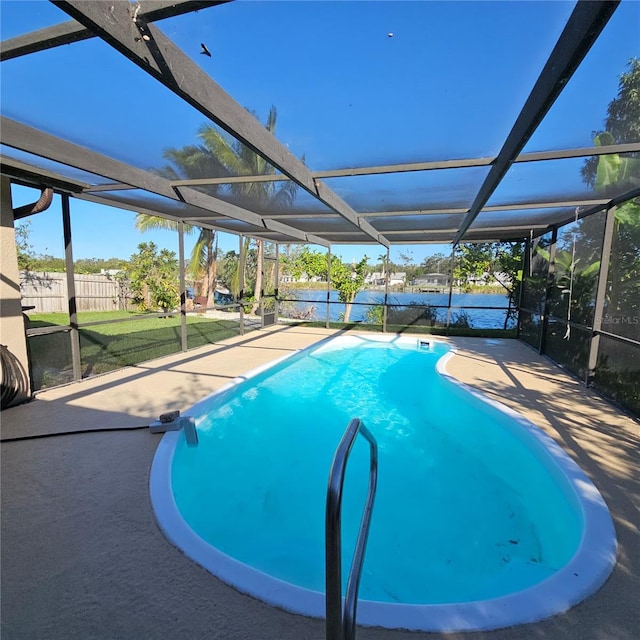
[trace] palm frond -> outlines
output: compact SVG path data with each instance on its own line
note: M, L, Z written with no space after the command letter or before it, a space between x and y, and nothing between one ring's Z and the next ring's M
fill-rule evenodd
M189 145L179 148L167 148L163 153L164 159L169 163L156 172L171 180L236 176L273 175L277 173L276 168L254 151L211 123L205 123L198 130L198 144ZM232 183L228 185L212 185L205 190L212 195L220 197L226 194L235 203L256 211L264 212L271 208L288 209L292 207L299 187L292 181L275 182ZM196 278L215 264L216 256L213 248L216 232L206 229L199 229L200 234L192 250L189 268L190 274ZM143 231L150 229L176 229L177 222L140 213L136 219L136 227ZM270 133L275 134L277 122L277 109L272 105L264 125ZM240 289L239 274L235 274L233 289ZM243 247L245 258L249 246L247 242ZM192 231L195 227L185 225L185 231Z
M160 230L164 229L169 230L178 230L179 223L175 220L165 218L143 213L136 213L135 226L139 231L144 232L152 230ZM184 224L184 233L192 233L194 229L193 225Z
M157 175L165 178L171 180L178 180L183 177L177 172L173 166L169 165L166 165L157 169L152 169L151 172Z
M234 144L234 140L219 131L211 125L207 124L202 126L199 130L198 135L203 143L203 148L206 149L206 154L210 156L212 166L216 165L217 173L208 177L223 177L229 175L237 175L241 174L237 155Z
M192 250L190 259L189 270L190 275L195 279L202 272L207 270L210 262L214 259L213 252L213 248L216 232L209 229L200 229L200 233Z

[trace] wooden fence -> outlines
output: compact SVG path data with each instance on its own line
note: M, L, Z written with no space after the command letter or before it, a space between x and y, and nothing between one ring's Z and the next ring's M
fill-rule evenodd
M128 287L117 279L108 274L76 274L74 278L77 311L99 311L124 310L129 308ZM34 307L33 312L38 313L68 312L68 293L65 273L51 272L31 272L21 271L20 276L20 286L22 297L22 306L27 307Z

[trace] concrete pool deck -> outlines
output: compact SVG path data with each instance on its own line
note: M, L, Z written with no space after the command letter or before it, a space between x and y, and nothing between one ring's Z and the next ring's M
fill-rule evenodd
M211 638L247 640L324 639L324 620L309 619L270 607L223 584L172 546L157 527L149 501L148 474L160 436L143 430L85 433L2 443L1 640ZM611 510L619 543L618 564L602 589L569 611L535 624L489 632L441 634L358 628L358 640L393 640L453 638L503 640L572 638L583 640L631 640L640 637L640 426L518 340L454 339L458 352L446 367L453 376L522 413L562 445L597 486ZM336 333L325 329L279 326L40 393L33 402L1 412L2 439L77 430L144 426L166 410L183 409L243 372Z

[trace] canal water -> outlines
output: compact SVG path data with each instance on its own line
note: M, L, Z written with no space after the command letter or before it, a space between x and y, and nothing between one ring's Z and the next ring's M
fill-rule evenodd
M453 293L451 303L452 323L463 311L472 328L503 328L508 304L508 296L500 294ZM285 304L282 310L286 315L287 304L293 316L306 312L305 319L323 321L326 317L326 291L317 290L295 289L288 294L291 298L295 297L299 302ZM448 293L419 293L397 292L388 294L388 304L400 308L412 305L429 305L437 317L438 322L446 322L449 297ZM384 291L362 291L357 294L350 316L350 322L367 322L369 313L374 307L384 302ZM333 290L330 293L330 321L340 321L344 318L345 305L340 303L337 291ZM507 327L515 326L512 319ZM496 309L486 309L481 307L496 307Z

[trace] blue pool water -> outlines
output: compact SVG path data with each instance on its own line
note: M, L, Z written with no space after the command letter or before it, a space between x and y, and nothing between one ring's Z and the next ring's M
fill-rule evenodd
M236 563L229 581L252 593L256 590L236 577L235 568L250 567L249 576L272 577L274 585L293 585L303 592L324 592L324 517L328 473L334 451L351 417L360 417L377 439L379 450L378 485L359 597L387 608L391 605L456 605L493 600L527 590L555 575L574 558L585 536L585 513L578 492L553 459L563 454L545 449L545 443L504 412L437 372L436 365L449 349L444 343L432 343L429 349L418 348L416 340L357 337L330 342L285 361L199 403L190 413L197 417L199 446L187 447L181 434L168 435L173 442L168 477L177 513L201 545L210 546ZM343 508L343 576L347 575L368 484L368 448L364 440L355 444L347 470Z

